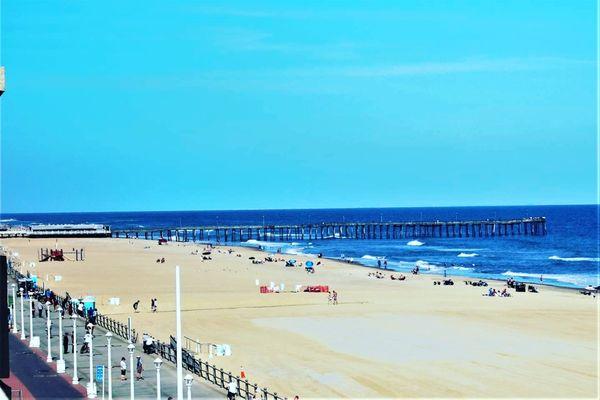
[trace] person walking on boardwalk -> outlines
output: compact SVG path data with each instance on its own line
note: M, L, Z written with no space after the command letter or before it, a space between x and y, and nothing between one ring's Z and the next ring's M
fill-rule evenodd
M233 379L229 382L228 387L228 391L227 396L229 400L234 400L238 392L237 382L236 379Z
M42 312L43 314L43 307L42 303L38 301L37 305L38 315L39 318L43 318Z
M120 380L122 381L126 381L127 379L127 366L125 357L122 357L120 363Z
M68 353L69 343L69 334L66 332L64 332L63 337L63 353L66 354Z
M142 380L144 379L142 374L144 370L141 358L141 356L137 356L136 371L136 380Z

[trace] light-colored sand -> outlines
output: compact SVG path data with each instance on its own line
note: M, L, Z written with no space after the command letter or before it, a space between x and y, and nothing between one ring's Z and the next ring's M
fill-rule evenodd
M213 251L213 261L204 261L190 252L200 246L176 244L158 246L156 242L109 239L58 239L58 248L85 247L87 258L84 262L36 263L36 271L43 279L49 274L49 286L61 293L66 289L73 295L96 295L100 312L124 321L132 314L135 328L163 339L174 333L174 264L182 266L184 334L205 342L232 344L233 356L212 359L215 364L235 373L243 366L250 380L287 396L320 397L597 397L598 361L597 300L570 290L541 287L539 294L515 293L509 298L482 297L483 289L464 285L463 279L455 279L455 286L432 286L433 276L409 276L405 282L368 278L366 268L325 260L314 275L307 275L302 268L284 268L283 263L252 264L248 256L265 257L264 253L245 248L235 250L243 253L242 257ZM284 282L288 291L298 284L324 284L339 292L340 305L327 305L327 294L307 293L259 294L255 279L267 284ZM24 261L35 260L38 247L54 247L55 239L9 239L2 244L18 252ZM151 297L158 297L159 313L150 314ZM141 312L133 315L131 303L141 299ZM121 297L122 306L107 305L109 297ZM156 264L158 257L166 257L166 264ZM62 275L63 281L54 282L52 275ZM305 257L293 256L301 262ZM493 282L500 289L502 282Z

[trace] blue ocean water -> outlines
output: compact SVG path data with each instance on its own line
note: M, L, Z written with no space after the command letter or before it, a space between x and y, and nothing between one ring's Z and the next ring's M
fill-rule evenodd
M130 212L19 214L1 214L1 223L13 225L39 223L95 223L108 224L113 228L202 226L207 225L265 225L335 222L389 222L469 219L516 218L530 216L546 216L548 232L547 236L524 236L485 238L437 238L382 240L360 240L336 238L306 241L296 240L290 243L248 241L242 245L256 247L261 246L272 252L280 249L287 254L312 254L323 253L326 257L351 259L366 266L376 266L378 258L387 260L389 269L408 271L418 264L424 272L466 276L505 279L511 276L521 281L538 282L559 286L576 287L599 284L598 209L596 205L578 206L455 207L441 208L330 209L292 210L212 211Z

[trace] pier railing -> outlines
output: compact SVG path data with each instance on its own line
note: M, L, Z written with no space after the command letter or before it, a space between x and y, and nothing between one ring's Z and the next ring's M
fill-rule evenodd
M242 242L250 239L265 241L318 240L339 238L352 239L393 239L431 237L448 238L460 237L487 238L520 235L540 236L547 234L546 217L529 217L525 218L497 220L499 219L450 221L382 222L353 222L287 225L237 226L201 226L193 227L124 229L111 231L114 238L163 239L180 242Z
M242 378L234 375L230 372L226 372L221 368L200 359L195 358L191 352L182 348L182 356L183 368L191 372L209 382L223 389L228 389L228 384L232 381L236 381L238 391L237 395L245 399L249 399L254 398L264 400L284 400L288 398L279 395L275 392L271 392L266 388L260 388L257 384L253 384ZM175 341L171 336L171 343L167 344L159 341L156 342L156 351L163 360L167 360L175 364L176 362L176 351L174 347Z

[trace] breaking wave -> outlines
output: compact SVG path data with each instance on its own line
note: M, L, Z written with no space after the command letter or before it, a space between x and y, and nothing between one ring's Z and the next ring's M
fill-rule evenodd
M560 261L571 262L599 262L600 258L588 257L562 257L554 255L547 258L550 260Z
M381 260L385 258L386 257L374 256L366 254L368 255L362 255L361 259L370 260Z
M465 258L469 258L476 257L480 254L474 253L467 253L461 252L461 253L456 256L458 257Z
M408 246L421 246L425 244L424 242L420 242L419 240L412 240L407 243Z
M509 270L501 274L505 276L510 276L526 278L533 278L539 282L539 278L541 277L545 280L551 280L568 283L577 286L584 286L597 284L598 277L593 275L577 274L544 274L536 273L514 272Z

